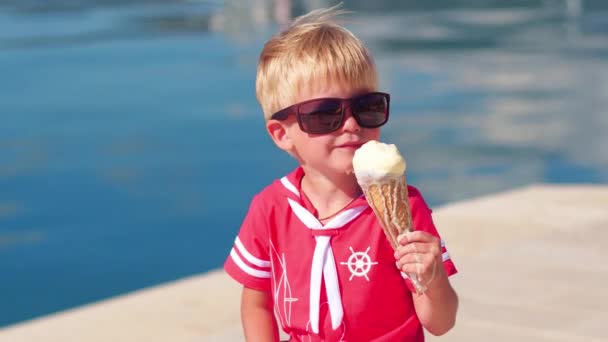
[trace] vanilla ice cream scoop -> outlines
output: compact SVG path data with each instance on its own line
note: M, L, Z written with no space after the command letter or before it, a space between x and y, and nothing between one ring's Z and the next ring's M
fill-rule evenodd
M373 176L377 178L381 178L387 176L396 176L400 177L404 174L406 167L405 161L394 144L387 144L373 140L366 143L355 151L353 162L354 172L364 176Z
M369 141L355 151L353 159L353 169L358 182L370 206L378 218L387 238L394 249L398 249L400 236L413 231L411 214L409 204L407 184L405 174L406 164L404 159L394 144L387 144L377 141ZM418 282L419 275L408 275L419 293L424 292L426 288Z

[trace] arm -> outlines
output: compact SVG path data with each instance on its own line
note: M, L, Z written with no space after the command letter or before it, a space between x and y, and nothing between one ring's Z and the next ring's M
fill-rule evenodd
M264 341L262 342L273 341L279 341L279 335L278 328L274 314L271 294L268 292L260 291L245 287L243 287L241 305L241 317L246 341L251 342Z
M421 283L428 288L423 294L415 295L413 300L416 312L422 325L432 334L437 336L447 333L455 324L458 301L457 295L450 283L442 261L441 247L439 238L422 231L416 231L401 239L400 246L394 254L401 270L407 274L417 274Z
M455 324L456 315L458 304L458 298L456 293L452 287L445 272L445 270L441 264L439 264L437 273L441 273L441 275L437 275L435 280L431 284L427 285L427 289L423 295L414 295L414 305L418 316L423 326L432 334L438 336L447 333Z

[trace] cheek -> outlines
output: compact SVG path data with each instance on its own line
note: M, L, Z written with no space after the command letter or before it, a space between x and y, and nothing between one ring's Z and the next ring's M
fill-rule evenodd
M366 129L364 134L366 139L371 140L379 140L381 134L380 133L380 128L376 128L374 129Z
M301 131L296 121L285 125L287 134L291 140L295 143L297 143L306 139L306 134Z
M306 133L302 132L297 125L294 130L290 132L290 137L296 148L302 154L314 156L321 155L327 151L331 141L331 137L324 135L315 136L313 135L309 135Z

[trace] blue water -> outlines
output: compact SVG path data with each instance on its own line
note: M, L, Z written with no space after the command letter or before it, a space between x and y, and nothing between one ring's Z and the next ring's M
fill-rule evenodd
M268 183L295 167L295 162L275 148L266 135L254 92L255 68L262 44L278 27L270 12L248 8L247 2L91 1L6 1L0 4L0 326L6 325L119 294L221 267L252 196ZM381 89L392 93L391 122L383 131L384 140L396 143L408 159L408 180L418 186L432 206L534 183L608 183L608 96L608 7L601 1L555 1L475 2L444 2L430 6L423 1L346 2L346 7L355 11L348 25L374 52L381 76ZM307 1L293 1L294 16L312 7Z

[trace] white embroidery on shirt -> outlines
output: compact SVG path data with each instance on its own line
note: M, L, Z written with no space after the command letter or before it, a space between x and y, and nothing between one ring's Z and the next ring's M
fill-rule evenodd
M350 249L352 254L351 255L346 262L341 262L340 265L346 265L351 273L351 278L350 276L349 281L351 281L353 277L365 277L368 282L370 280L367 275L373 265L378 264L378 262L373 262L368 254L370 248L369 245L365 252L355 252L351 245Z
M285 258L285 254L279 255L271 241L270 243L271 249L278 264L275 262L272 267L273 277L273 287L275 310L280 318L283 322L283 326L287 327L291 326L292 303L299 300L296 298L292 297L292 291L290 283L288 279ZM282 302L283 310L281 311L279 306L280 304L278 300L282 292Z

